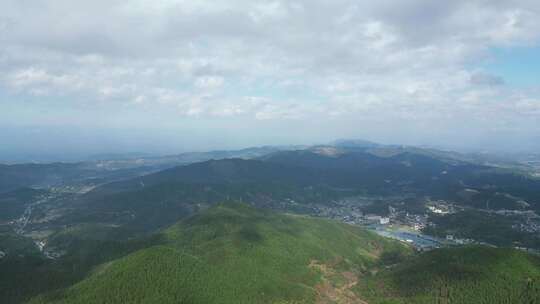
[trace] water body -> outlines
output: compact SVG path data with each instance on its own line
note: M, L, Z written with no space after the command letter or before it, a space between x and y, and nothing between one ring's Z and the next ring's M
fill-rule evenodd
M369 227L371 230L382 236L398 240L409 243L415 247L419 249L429 249L438 248L443 246L443 240L416 232L407 231L399 229L395 230L391 230L384 227L379 226L373 227Z

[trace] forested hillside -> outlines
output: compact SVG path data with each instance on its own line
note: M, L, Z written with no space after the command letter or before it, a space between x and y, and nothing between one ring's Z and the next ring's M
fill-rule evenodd
M277 214L272 212L256 210L241 204L220 205L175 225L163 232L163 243L140 250L123 258L102 265L94 270L87 279L61 292L48 293L35 299L30 303L312 303L318 298L327 296L321 283L327 282L326 288L337 288L350 281L355 282L361 273L377 265L381 256L405 256L411 254L411 250L402 244L382 238L359 228L332 221ZM342 297L356 297L352 293ZM328 273L329 269L335 272L332 276Z
M409 247L398 242L382 238L360 228L327 220L274 213L235 203L218 205L176 224L165 230L156 238L157 242L94 268L85 279L69 287L35 297L29 303L277 303L409 303L413 304L434 303L538 303L540 295L539 282L540 262L538 257L513 250L482 247L468 247L441 249L421 254L413 253Z
M401 304L422 304L441 303L464 304L472 303L483 304L503 303L512 304L529 304L540 303L540 257L509 249L499 249L479 246L436 250L421 255L388 269L383 270L375 275L366 276L357 287L356 291L364 296L369 303L376 304L390 303Z

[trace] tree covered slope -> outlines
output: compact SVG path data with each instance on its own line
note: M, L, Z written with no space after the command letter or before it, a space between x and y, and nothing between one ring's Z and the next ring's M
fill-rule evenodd
M109 263L104 264L94 270L88 278L63 291L45 294L34 299L30 303L312 303L325 296L323 281L331 288L336 284L340 286L376 265L382 255L403 256L411 253L409 248L399 243L379 237L362 229L332 221L277 214L272 212L256 210L241 204L227 204L214 207L173 226L163 232L161 244L143 249ZM331 276L327 270L330 266L336 273ZM344 299L352 295L343 294ZM348 275L340 275L347 270Z
M0 261L0 303L262 303L396 303L400 304L447 303L540 303L540 258L515 250L484 247L467 247L440 249L421 254L413 253L409 247L395 241L383 238L360 228L328 220L282 214L253 208L242 204L219 204L182 221L153 236L123 241L97 238L95 231L88 239L88 229L73 229L56 237L71 240L67 255L56 261L41 260L36 256L9 255Z
M378 304L388 303L403 304L407 303L414 304L448 303L461 304L485 304L502 303L515 304L519 303L528 304L540 303L540 257L511 249L502 249L478 246L434 250L411 259L392 268L381 271L374 275L366 276L356 288L357 292L361 294L369 303Z
M414 254L410 248L397 242L382 238L362 229L332 221L276 213L252 208L242 204L218 204L163 231L158 237L160 241L94 268L84 279L69 287L35 297L28 303L276 303L396 303L400 304L449 303L540 303L540 258L514 250L483 247L466 247L441 249L421 254Z
M540 210L540 181L506 171L500 172L493 168L455 161L451 162L413 153L402 153L385 157L380 157L366 152L342 150L325 147L317 150L286 151L268 155L257 160L231 159L213 160L176 167L155 173L101 185L89 192L75 198L67 211L62 210L62 217L55 219L55 225L62 226L77 223L101 223L123 225L137 232L149 232L166 227L196 212L201 207L229 200L245 201L260 206L278 206L282 209L291 211L329 202L359 195L411 195L454 202L461 206L485 208L487 201L491 209L532 210ZM284 204L287 200L295 200L295 206Z

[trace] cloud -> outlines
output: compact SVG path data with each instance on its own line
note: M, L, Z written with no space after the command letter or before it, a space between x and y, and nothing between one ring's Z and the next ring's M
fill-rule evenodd
M204 76L202 77L198 77L195 82L195 86L200 89L205 89L209 90L216 89L222 87L224 83L224 79L222 77L216 76Z
M125 106L144 115L151 112L155 115L175 113L179 120L186 118L209 120L235 117L243 120L288 121L320 121L322 125L335 126L338 120L351 121L352 128L371 130L375 133L380 124L398 122L422 128L428 125L442 129L463 128L463 120L480 133L492 127L485 119L488 115L494 121L511 122L529 132L538 131L538 91L512 87L504 82L504 76L491 75L478 68L487 59L489 50L495 48L529 47L540 40L540 4L536 1L517 0L513 1L431 1L425 0L360 2L352 0L258 1L247 0L207 1L158 1L136 0L127 2L98 0L84 3L65 0L53 1L29 1L6 0L0 13L0 69L5 73L0 78L0 88L19 97L9 99L13 103L26 96L64 97L65 103L59 107L102 107ZM45 99L35 98L35 103L43 103ZM335 128L337 138L342 130Z
M505 82L503 78L499 76L478 72L480 73L475 73L471 75L471 83L475 85L481 85L496 86L505 84Z
M49 94L49 91L54 91L58 94L64 94L74 90L77 90L83 87L83 81L74 75L60 74L58 75L52 74L43 69L38 69L32 67L14 71L12 74L9 74L6 80L7 84L12 88L18 90L28 90L31 94L38 95Z

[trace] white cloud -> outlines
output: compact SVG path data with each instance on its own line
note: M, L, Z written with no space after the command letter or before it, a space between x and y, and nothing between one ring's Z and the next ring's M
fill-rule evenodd
M29 90L30 93L39 95L48 94L49 91L54 91L50 93L64 94L74 90L77 90L83 87L83 81L74 75L58 74L59 75L52 74L45 70L32 67L24 69L17 70L12 73L7 75L6 80L7 84L14 89L19 90Z
M222 77L216 76L204 76L202 77L198 77L195 82L195 86L200 89L205 89L209 90L216 89L222 87L224 83L224 79Z
M4 73L0 80L6 90L20 94L70 97L66 107L78 102L90 104L94 101L106 101L105 106L115 103L126 104L143 113L150 111L174 112L180 117L207 119L231 117L260 120L336 121L358 118L353 128L369 128L371 121L399 121L414 125L436 125L441 128L461 127L466 119L478 131L486 128L485 117L514 122L513 126L531 128L538 119L538 92L509 86L500 75L492 75L477 67L490 49L532 45L540 40L540 4L536 1L429 1L425 0L360 2L352 0L318 1L254 1L250 0L214 1L104 1L28 1L6 0L0 14L0 68Z

